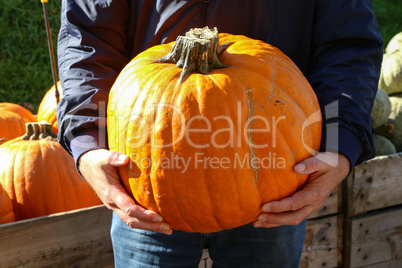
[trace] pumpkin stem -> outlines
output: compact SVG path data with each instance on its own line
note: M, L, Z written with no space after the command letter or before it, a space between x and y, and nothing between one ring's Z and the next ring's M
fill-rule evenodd
M210 70L228 67L228 65L224 65L219 61L218 56L234 42L219 45L219 40L217 28L210 29L207 27L202 28L197 28L191 29L183 36L178 36L172 50L165 56L157 60L156 62L163 63L175 63L177 67L182 68L183 70L180 79L180 83L184 78L185 76L193 71L196 71L203 74L209 74Z
M57 139L57 135L53 132L51 124L47 122L28 122L30 123L26 123L26 134L22 136L23 141L24 140L41 140L39 139L55 140Z

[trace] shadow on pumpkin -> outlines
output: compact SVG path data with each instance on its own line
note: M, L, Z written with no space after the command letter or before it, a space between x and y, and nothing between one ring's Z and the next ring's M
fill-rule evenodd
M118 168L118 172L120 179L129 195L133 196L133 194L129 183L129 179L139 179L141 175L141 170L137 164L130 158L129 159L129 163L123 166L119 167Z

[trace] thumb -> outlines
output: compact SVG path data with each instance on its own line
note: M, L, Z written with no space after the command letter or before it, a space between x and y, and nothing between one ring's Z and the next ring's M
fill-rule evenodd
M326 168L326 167L325 163L320 160L317 156L315 156L306 159L294 166L294 170L296 173L303 174L311 174L315 172L320 171Z
M118 167L126 165L129 161L129 159L127 156L127 155L117 152L113 151L111 151L111 154L109 158L109 164L113 166Z

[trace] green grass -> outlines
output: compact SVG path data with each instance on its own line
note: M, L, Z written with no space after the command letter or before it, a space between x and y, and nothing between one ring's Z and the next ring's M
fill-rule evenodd
M0 103L5 101L32 106L35 113L43 96L53 83L51 71L42 5L39 0L0 0ZM380 27L385 44L397 33L402 31L402 6L399 0L372 0L373 5ZM59 17L61 0L50 0L47 4L52 32L52 36L55 52L56 54L56 42L59 26Z
M44 94L53 84L49 54L42 5L40 0L1 0L0 6L0 103L5 101L21 104L32 105L35 112ZM55 45L60 24L60 6L61 0L49 1L47 5L52 33L53 44Z

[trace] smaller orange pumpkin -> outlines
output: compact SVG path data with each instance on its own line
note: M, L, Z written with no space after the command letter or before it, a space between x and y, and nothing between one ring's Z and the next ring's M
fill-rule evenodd
M51 123L38 122L36 123L28 123L26 135L9 141L3 144L0 148L0 154L3 158L0 162L0 182L12 200L16 220L20 220L87 207L103 204L90 186L80 176L76 170L74 160L61 146L56 139L56 134L52 132Z
M25 124L29 122L35 122L37 121L34 115L29 111L25 108L17 104L4 102L5 103L0 103L0 144L4 143L4 142L22 135L25 133Z
M14 103L2 102L4 103L0 103L0 108L1 110L5 110L19 114L25 118L29 122L36 122L37 120L35 116L27 109L20 105ZM24 129L25 131L25 128Z
M47 91L40 104L38 110L37 117L38 121L46 121L52 124L52 126L53 132L58 133L58 124L57 120L56 111L57 104L59 101L63 96L62 89L60 81L58 81L57 84L57 90L59 99L57 99L56 94L56 88L54 85Z

